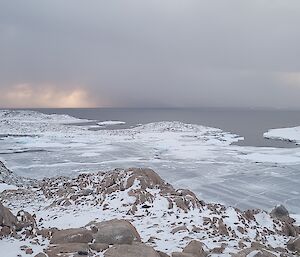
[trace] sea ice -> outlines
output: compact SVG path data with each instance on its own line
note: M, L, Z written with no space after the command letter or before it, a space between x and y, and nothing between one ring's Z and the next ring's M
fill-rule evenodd
M236 146L231 143L244 139L237 135L214 128L179 122L157 122L126 129L115 129L89 130L91 125L83 123L80 127L75 124L87 121L78 119L65 115L48 115L32 111L0 111L0 158L4 159L8 167L19 175L35 178L64 175L72 176L82 172L88 172L102 170L109 170L119 167L123 168L136 167L149 167L154 169L165 179L177 187L189 188L201 198L208 201L219 202L241 208L250 208L255 207L269 209L278 204L284 203L290 211L300 214L300 179L299 175L300 159L300 148L289 149L279 148Z

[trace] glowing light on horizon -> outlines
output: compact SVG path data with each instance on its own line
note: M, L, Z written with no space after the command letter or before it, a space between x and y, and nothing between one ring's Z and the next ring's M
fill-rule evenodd
M0 106L4 107L21 108L43 107L48 108L71 108L80 107L84 108L91 107L95 107L98 105L96 103L86 90L81 86L67 87L67 88L50 85L44 85L38 86L25 83L12 86L8 88L1 93L0 98Z
M281 73L280 73L279 77L281 81L282 81L286 84L293 86L300 87L300 72L283 72Z

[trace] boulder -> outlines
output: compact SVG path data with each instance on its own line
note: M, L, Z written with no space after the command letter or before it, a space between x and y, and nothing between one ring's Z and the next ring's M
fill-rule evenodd
M25 250L25 254L31 255L32 253L33 255L33 251L32 248L28 248Z
M193 240L183 249L183 253L187 253L191 254L195 257L203 257L207 256L207 255L203 249L203 245L200 241L194 240Z
M94 243L90 245L90 248L95 251L97 252L101 252L109 248L109 245L104 243Z
M115 245L110 248L104 253L104 257L160 257L160 256L153 248L142 243L135 243L131 245L124 245L126 244L119 245Z
M300 253L300 237L296 237L298 238L292 239L287 243L287 248L291 251Z
M86 229L83 228L73 229L74 228L70 229L61 230L54 232L52 237L50 241L51 244L56 244L75 243L88 243L93 241L93 237L92 232Z
M184 225L176 227L170 231L172 232L170 233L174 234L178 232L184 231L188 231L188 228Z
M24 228L29 227L33 228L36 227L36 221L35 216L27 212L22 210L17 213L16 217L18 221L18 223L16 228L18 231Z
M98 230L94 236L95 240L95 243L103 243L111 245L116 244L131 244L135 241L141 242L141 239L139 234L133 225L129 222L125 220L121 220L113 219L115 220L103 221L105 222L96 223L94 224L97 229Z
M67 254L82 252L88 252L89 248L88 244L86 243L65 243L61 244L55 245L50 245L48 249L46 250L46 254L50 257L56 257L64 253L69 253Z
M8 208L4 207L2 203L0 201L0 226L6 226L10 228L11 228L17 225L18 221L17 219Z
M282 205L279 205L277 206L272 210L270 214L271 216L272 217L277 219L281 219L285 217L289 217L289 213L287 209Z

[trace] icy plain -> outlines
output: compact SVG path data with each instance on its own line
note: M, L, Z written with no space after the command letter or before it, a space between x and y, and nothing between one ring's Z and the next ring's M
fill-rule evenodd
M103 129L95 130L95 125L90 125L87 120L82 120L65 115L48 115L32 111L2 111L0 113L0 157L12 171L19 175L34 178L38 178L64 175L73 176L79 173L117 168L140 167L149 167L155 170L166 180L178 188L189 188L198 195L201 200L216 202L241 208L260 208L268 210L280 203L285 205L294 214L300 214L300 148L279 148L236 146L231 144L243 138L219 129L178 122L159 122L147 124L128 129Z

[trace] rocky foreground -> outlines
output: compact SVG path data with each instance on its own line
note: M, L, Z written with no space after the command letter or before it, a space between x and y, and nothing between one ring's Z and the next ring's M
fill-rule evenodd
M75 178L62 177L46 179L39 181L29 181L15 176L0 163L0 182L19 186L15 189L5 190L0 194L0 249L9 256L93 256L116 257L189 257L222 256L251 257L296 256L300 256L300 229L283 206L278 206L270 213L260 210L251 210L243 211L218 204L206 203L195 196L191 191L182 189L175 189L159 177L152 169L119 169L108 172L82 174Z

